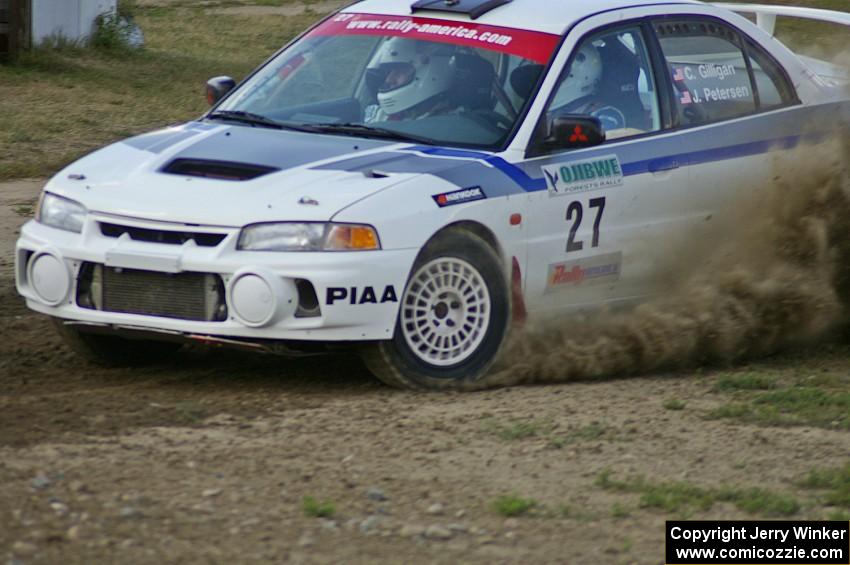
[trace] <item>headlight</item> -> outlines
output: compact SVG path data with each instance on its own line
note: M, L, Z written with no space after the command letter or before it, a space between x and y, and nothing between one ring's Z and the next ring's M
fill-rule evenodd
M81 233L87 212L86 208L81 204L69 199L64 198L48 192L44 192L41 197L37 209L35 219L39 222L52 227L78 233Z
M371 226L355 224L315 223L296 223L271 223L257 224L245 227L240 235L237 249L251 251L351 251L376 250L381 248L377 232Z

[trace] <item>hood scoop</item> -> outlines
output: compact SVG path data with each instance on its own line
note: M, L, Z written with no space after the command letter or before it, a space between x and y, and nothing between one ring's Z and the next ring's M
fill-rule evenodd
M281 170L278 168L261 165L224 161L197 159L179 158L173 160L160 170L160 172L170 174L233 181L248 181Z

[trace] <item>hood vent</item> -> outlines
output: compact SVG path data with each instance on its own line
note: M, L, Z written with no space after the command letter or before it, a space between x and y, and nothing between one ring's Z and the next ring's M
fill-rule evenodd
M427 10L454 13L464 14L475 20L490 11L496 8L511 2L513 0L417 0L411 7L411 12L414 13Z
M259 165L222 161L178 158L172 161L161 170L161 172L171 174L234 181L247 181L281 170L277 168Z

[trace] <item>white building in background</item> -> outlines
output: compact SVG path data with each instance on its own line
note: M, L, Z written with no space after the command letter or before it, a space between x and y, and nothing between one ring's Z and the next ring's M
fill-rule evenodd
M60 36L73 41L85 39L93 33L96 19L99 15L116 9L118 0L32 0L32 22L31 39L33 45L38 45L47 39Z

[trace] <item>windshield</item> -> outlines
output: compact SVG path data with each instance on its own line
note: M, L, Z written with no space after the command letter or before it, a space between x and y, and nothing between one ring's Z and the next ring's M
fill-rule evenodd
M537 81L558 43L558 35L432 19L349 13L341 13L324 22L275 58L218 107L216 112L241 112L287 125L326 133L398 139L424 143L494 148L504 144L533 94Z

